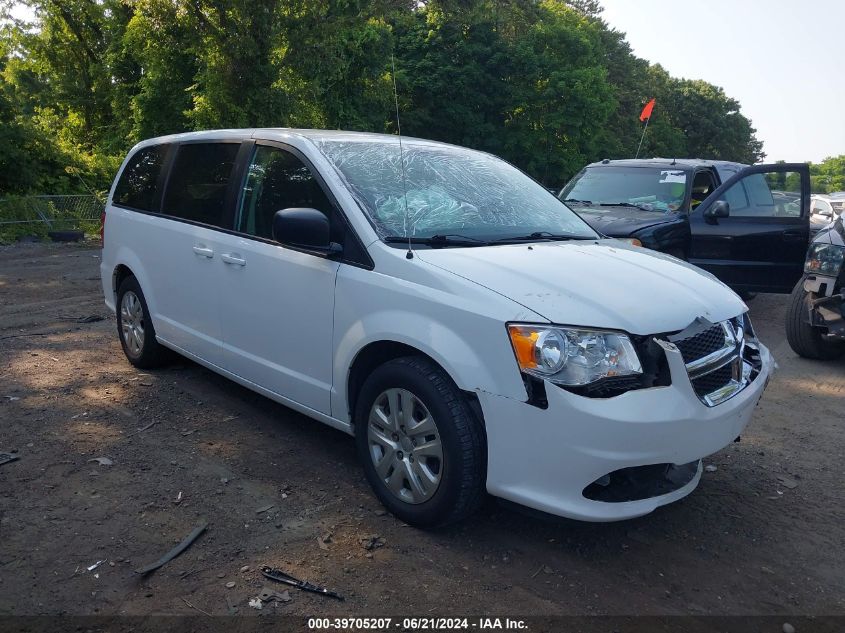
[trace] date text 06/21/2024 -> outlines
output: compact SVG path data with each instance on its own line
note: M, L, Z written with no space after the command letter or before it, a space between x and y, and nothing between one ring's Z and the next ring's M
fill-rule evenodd
M475 619L465 618L424 617L392 618L387 617L379 618L354 617L356 618L309 618L307 625L310 630L389 630L393 628L404 630L524 630L528 628L524 620L518 619L491 617L484 617Z

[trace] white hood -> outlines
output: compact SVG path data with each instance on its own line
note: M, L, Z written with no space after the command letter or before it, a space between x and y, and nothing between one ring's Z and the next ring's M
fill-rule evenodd
M414 253L421 260L488 288L515 301L555 324L624 330L633 334L645 335L682 330L699 316L716 323L744 312L748 309L735 293L707 272L661 253L608 240L596 242L578 241L483 247L418 250Z

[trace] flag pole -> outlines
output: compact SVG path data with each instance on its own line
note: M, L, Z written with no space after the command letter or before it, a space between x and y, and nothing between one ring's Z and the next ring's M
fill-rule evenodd
M646 120L646 122L638 147L635 157L635 159L638 158L639 153L642 145L645 134L650 121L650 115Z

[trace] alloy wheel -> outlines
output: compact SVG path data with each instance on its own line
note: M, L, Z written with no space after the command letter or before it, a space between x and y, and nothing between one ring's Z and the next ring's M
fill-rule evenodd
M139 356L142 351L144 343L144 320L143 307L139 298L134 292L130 290L124 293L121 302L120 310L121 316L121 331L124 342L130 353L134 356Z

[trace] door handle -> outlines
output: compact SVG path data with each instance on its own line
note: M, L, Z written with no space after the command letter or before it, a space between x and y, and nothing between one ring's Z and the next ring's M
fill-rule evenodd
M200 256L203 256L208 258L212 258L215 252L210 248L206 247L203 245L194 245L193 248L194 253Z
M221 255L221 260L227 264L241 266L245 266L247 261L236 254L230 253L225 253Z
M802 231L784 231L782 234L784 241L802 241L807 239L805 235Z

